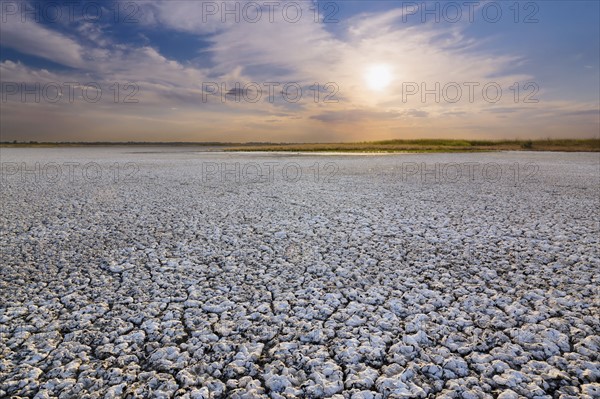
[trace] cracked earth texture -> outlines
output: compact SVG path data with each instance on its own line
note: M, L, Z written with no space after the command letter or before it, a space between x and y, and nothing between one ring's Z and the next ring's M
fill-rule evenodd
M208 153L192 149L119 147L70 149L1 149L3 168L1 198L0 365L0 397L71 398L521 398L596 398L600 396L599 329L599 159L597 154L508 153L469 154L323 155ZM235 176L236 165L274 165L273 177L262 181ZM450 168L436 177L429 172L453 163L474 165L474 176L455 178ZM500 167L501 175L482 178L481 169L492 162ZM92 162L102 169L91 168L83 179L82 167ZM63 165L58 178L49 163ZM71 176L63 163L74 163ZM17 172L24 161L26 173Z

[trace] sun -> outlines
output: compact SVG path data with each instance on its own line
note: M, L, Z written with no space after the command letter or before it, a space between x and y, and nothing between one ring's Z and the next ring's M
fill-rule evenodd
M367 85L371 89L380 91L387 87L391 83L392 79L392 74L391 69L388 65L382 64L378 64L376 65L372 65L366 72L365 76Z

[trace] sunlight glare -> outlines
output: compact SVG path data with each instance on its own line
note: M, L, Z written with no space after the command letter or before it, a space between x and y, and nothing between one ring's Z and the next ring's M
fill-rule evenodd
M366 81L369 88L380 91L387 87L391 83L392 79L392 75L390 67L388 65L380 64L371 66L367 71L366 76Z

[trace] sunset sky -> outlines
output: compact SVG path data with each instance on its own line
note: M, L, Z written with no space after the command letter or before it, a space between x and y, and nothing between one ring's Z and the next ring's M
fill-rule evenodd
M318 1L274 2L129 1L29 2L2 0L0 37L1 141L217 141L328 142L407 138L585 138L600 137L599 1L488 2Z

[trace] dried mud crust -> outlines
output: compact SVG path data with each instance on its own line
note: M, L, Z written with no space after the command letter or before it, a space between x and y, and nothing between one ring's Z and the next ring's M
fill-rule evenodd
M337 156L338 173L332 181L315 181L312 176L293 182L282 179L269 182L201 181L202 156L172 154L156 162L151 155L97 155L104 162L140 162L140 182L28 182L16 177L2 180L0 303L0 397L52 398L295 398L592 398L600 396L598 281L598 160L589 155L499 154L496 163L537 162L541 169L536 181L523 184L462 181L455 182L408 180L398 175L400 162L485 162L489 155ZM250 155L211 154L210 162L267 162L273 158ZM280 162L293 161L306 170L323 157L281 157ZM26 161L44 161L47 153L28 150ZM5 159L25 157L3 149ZM54 161L68 161L61 152Z

